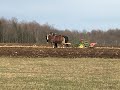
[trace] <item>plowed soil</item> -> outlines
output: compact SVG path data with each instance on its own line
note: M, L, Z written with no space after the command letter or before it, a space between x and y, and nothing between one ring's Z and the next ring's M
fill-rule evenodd
M14 46L1 46L0 49L0 56L16 57L53 57L68 58L82 58L82 57L86 58L90 57L91 58L120 58L120 48L86 48L82 49L78 48L45 48L44 46L44 48L37 46L21 46L23 47L16 46L18 47Z

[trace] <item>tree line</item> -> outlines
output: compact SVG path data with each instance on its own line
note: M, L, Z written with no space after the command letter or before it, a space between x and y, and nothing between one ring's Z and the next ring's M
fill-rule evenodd
M13 18L9 20L4 18L0 18L0 43L29 43L46 44L46 40L45 36L49 33L51 32L56 33L61 35L65 35L68 36L69 40L69 42L75 45L79 44L80 40L83 39L90 42L97 42L98 45L103 46L120 46L120 29L110 29L106 31L100 30L93 30L89 32L88 32L85 30L81 31L75 30L68 30L70 29L61 30L57 29L52 26L48 24L42 24L42 25L36 22L37 21L27 22L24 21L18 22L19 21L15 18Z

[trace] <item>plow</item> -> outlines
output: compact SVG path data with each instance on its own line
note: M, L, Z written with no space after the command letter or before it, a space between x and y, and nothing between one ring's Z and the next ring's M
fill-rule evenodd
M84 41L83 38L80 42L78 47L81 48L94 48L95 47L97 43L93 42L91 43L87 41Z

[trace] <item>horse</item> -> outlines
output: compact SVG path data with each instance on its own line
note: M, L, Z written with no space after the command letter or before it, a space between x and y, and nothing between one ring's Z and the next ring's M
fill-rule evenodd
M64 44L68 42L68 37L67 36L59 35L52 33L49 34L48 33L46 37L47 43L51 43L53 46L53 48L57 48L59 43L60 44L63 46L66 45ZM66 47L68 46L67 44Z

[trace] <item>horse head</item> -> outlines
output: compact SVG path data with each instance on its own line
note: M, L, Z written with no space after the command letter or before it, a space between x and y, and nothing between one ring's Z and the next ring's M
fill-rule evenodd
M51 43L53 38L53 34L47 34L46 38L47 42L47 43Z
M49 39L50 35L48 33L46 37L47 43L50 42L50 37Z

